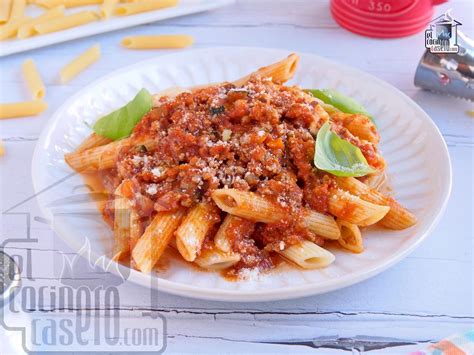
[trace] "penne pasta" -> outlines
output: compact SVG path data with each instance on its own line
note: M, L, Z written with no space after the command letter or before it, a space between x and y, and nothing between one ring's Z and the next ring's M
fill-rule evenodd
M173 7L178 4L178 0L147 0L143 1L124 4L118 5L113 13L117 16L125 16L151 11L169 7Z
M159 212L153 219L150 225L146 229L143 235L138 241L132 251L132 257L138 269L143 272L149 273L161 256L168 245L175 231L178 227L185 213L184 209L173 212Z
M188 35L148 35L144 36L130 36L123 39L121 43L125 47L131 49L154 49L177 48L182 48L187 47L192 45L194 41L193 37Z
M337 183L340 188L360 197L362 199L377 204L389 206L389 211L382 219L380 223L383 227L396 230L404 229L412 226L417 223L417 218L410 212L392 198L385 196L376 190L372 189L362 182L354 178L337 178Z
M22 18L13 20L10 22L4 25L0 26L0 40L3 40L11 38L15 36L21 26L31 20L31 18L29 17L24 17Z
M361 253L364 249L363 245L362 236L359 227L356 225L343 220L338 219L337 222L341 231L341 237L337 240L342 247L355 253Z
M220 209L230 214L257 222L270 223L280 222L285 219L286 214L284 210L269 201L264 197L258 195L252 192L248 192L231 189L217 189L212 194L212 198Z
M25 15L26 0L14 0L12 3L10 16L9 21L10 21L23 18Z
M0 119L13 118L33 116L38 115L45 111L48 106L46 102L38 100L31 101L12 103L0 104Z
M103 0L35 0L35 4L41 6L45 7L49 9L59 5L63 5L67 8L77 7L102 4Z
M6 155L5 154L5 147L3 142L0 138L0 156Z
M207 234L211 227L219 221L219 212L215 206L205 203L200 203L191 208L176 232L176 244L179 252L186 261L194 261L200 252L202 245Z
M305 210L303 220L306 227L313 232L327 239L337 240L340 236L340 231L338 226L335 220L332 216L322 214L315 211L309 210Z
M224 220L220 226L214 238L214 242L217 248L222 251L228 253L232 251L232 241L230 237L231 232L236 229L236 224L242 223L243 219L239 217L234 216L230 214L227 214Z
M315 269L325 267L332 263L335 259L334 255L325 249L310 241L304 240L299 244L293 245L281 251L277 252L286 259L303 268L304 269Z
M87 137L80 145L76 150L75 153L78 153L86 150L89 149L101 146L112 142L112 140L106 137L101 136L96 134L97 133L93 133Z
M376 223L386 215L391 207L379 205L365 201L358 197L340 189L333 189L330 194L329 201L329 212L333 215L341 219L360 226L368 226Z
M250 74L233 82L237 86L241 86L248 82L249 78L255 75L262 77L268 77L272 79L272 81L279 83L283 83L289 80L293 77L297 67L299 60L299 56L293 53L283 60L262 68L258 69L257 71Z
M34 27L39 24L46 22L52 19L65 16L64 15L65 6L61 5L54 8L47 10L43 14L24 23L19 27L17 33L17 37L21 39L27 38L36 34Z
M341 122L344 127L349 130L350 133L359 138L370 142L377 145L380 141L380 136L375 125L370 118L364 115L360 114L349 114L340 112L330 116L333 120Z
M24 78L31 93L34 100L42 99L45 95L46 90L35 64L32 59L27 59L22 66L22 70Z
M54 18L48 21L41 22L33 26L34 31L39 34L45 34L59 31L79 26L88 23L93 22L98 20L98 15L93 11L84 11L61 17Z
M131 205L129 200L121 194L122 185L126 183L129 180L124 180L121 185L118 186L115 192L114 203L114 234L115 242L113 254L113 260L119 260L128 254L130 245L131 225Z
M100 46L97 44L90 48L72 61L62 68L60 72L60 77L61 83L67 83L75 77L84 70L95 62L99 60L100 56Z
M215 271L220 270L226 269L236 264L240 261L240 256L235 253L226 253L222 251L217 248L214 248L210 250L205 250L195 259L195 263L202 268Z
M13 0L1 0L0 3L0 24L5 23L9 21L11 12L12 4Z
M114 11L116 7L119 2L119 0L104 0L102 5L100 6L100 10L99 12L102 19L107 19L113 16Z

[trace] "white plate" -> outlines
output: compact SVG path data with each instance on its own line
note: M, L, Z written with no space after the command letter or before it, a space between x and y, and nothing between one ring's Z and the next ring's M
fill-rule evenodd
M0 47L0 57L67 41L126 28L157 21L210 10L233 3L236 0L180 0L178 6L174 7L161 9L129 16L113 17L106 21L98 21L69 29L44 35L23 39L14 39L3 41ZM68 9L66 13L73 13L88 10L98 10L98 6L89 6L85 7ZM27 10L26 14L30 16L36 16L40 13L39 9L29 6Z
M128 278L133 282L175 294L204 299L240 301L258 301L286 299L326 292L350 285L375 275L409 254L431 231L439 220L448 200L451 188L451 167L447 148L439 131L424 111L400 91L370 75L310 54L301 54L300 66L292 82L306 88L334 88L360 101L376 117L382 139L381 148L387 161L390 180L396 198L418 216L419 224L402 232L370 228L363 231L366 250L361 255L336 251L336 261L326 269L305 271L282 265L268 275L246 281L228 282L218 274L198 271L175 259L168 269L152 276L132 270ZM61 206L50 203L77 193L77 187L83 185L82 179L76 175L66 178L72 172L64 161L63 154L72 151L90 132L85 122L91 124L100 116L128 102L142 86L153 92L172 86L189 86L235 79L262 66L287 56L289 51L234 47L196 50L158 57L112 73L83 89L58 109L45 128L37 144L33 160L32 175L39 203L46 217L53 221L52 227L75 251L79 251L89 236L91 247L91 257L94 262L102 255L110 255L113 241L112 233L92 206L93 216L79 217L57 213L63 208L77 213L79 206ZM118 269L123 272L129 270L123 266Z

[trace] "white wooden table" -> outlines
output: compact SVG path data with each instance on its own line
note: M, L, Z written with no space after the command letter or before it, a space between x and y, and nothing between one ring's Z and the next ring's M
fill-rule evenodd
M404 353L425 348L427 344L473 327L473 221L473 155L474 119L465 114L473 105L465 101L421 91L413 86L414 71L424 48L423 34L392 40L377 40L356 36L339 27L329 15L328 1L276 0L240 0L234 5L211 12L166 21L70 42L0 59L0 102L23 100L27 94L20 73L20 65L25 58L32 57L38 63L47 86L48 110L39 117L0 121L0 136L5 143L7 154L0 159L1 211L17 206L10 214L2 215L0 240L36 238L37 242L22 240L8 243L5 249L9 254L23 256L23 289L30 286L39 294L41 289L59 288L58 263L64 256L72 258L75 254L56 237L42 218L34 199L30 171L32 153L41 130L52 113L71 95L88 83L116 69L145 59L164 54L169 51L131 51L122 49L119 44L121 38L130 33L187 33L196 37L196 47L232 45L284 48L288 50L314 53L356 67L373 74L397 87L418 103L432 118L440 129L449 147L454 175L452 195L444 218L432 234L414 253L386 272L360 284L323 295L288 301L260 303L224 303L195 300L160 293L156 302L150 302L149 291L127 282L118 286L120 301L119 310L123 326L133 328L151 321L146 312L154 311L166 318L167 353L199 352L336 353L344 350L382 354ZM2 318L28 327L32 319L46 320L50 318L73 317L82 309L102 310L107 307L101 302L90 305L76 303L65 313L49 291L40 301L25 305L16 315L7 310ZM103 50L102 60L68 85L58 85L57 72L62 65L95 42L99 42ZM451 1L436 9L437 16L450 7L455 18L464 24L460 29L473 36L473 2L466 1ZM0 354L21 353L19 332L0 329ZM104 275L98 272L71 281L80 284ZM36 350L46 349L37 345Z

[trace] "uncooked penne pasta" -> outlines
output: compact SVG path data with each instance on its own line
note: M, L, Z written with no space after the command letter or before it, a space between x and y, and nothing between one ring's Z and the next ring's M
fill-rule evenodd
M289 247L284 250L278 252L280 255L299 266L305 269L315 269L325 267L332 263L335 259L334 255L325 249L310 241L304 240L299 244L293 245Z
M77 148L75 152L76 153L78 153L86 150L89 149L101 146L112 142L112 140L106 137L101 136L96 134L97 133L93 133L87 137Z
M143 36L130 36L123 39L121 43L125 47L131 49L155 49L178 48L183 48L192 45L194 41L193 37L188 35L145 35Z
M235 253L227 253L223 252L217 248L214 248L209 250L205 250L196 258L194 262L202 268L215 271L220 270L226 269L236 264L240 261L240 256Z
M251 76L256 75L262 77L267 77L272 79L272 81L279 83L283 83L289 80L293 77L297 67L299 60L299 56L293 53L283 60L265 67L263 67L252 73L233 82L237 86L241 86L248 82Z
M83 11L62 17L59 17L52 19L49 21L42 22L33 26L34 31L35 31L39 34L45 34L49 33L63 30L79 26L88 23L93 22L98 20L98 15L93 11Z
M35 64L32 59L27 59L22 66L22 70L24 78L31 93L34 100L42 99L45 95L46 90L39 73Z
M45 111L48 106L46 102L38 100L21 102L14 103L0 104L0 119L13 118L33 116L38 115Z
M303 220L306 227L313 232L327 239L337 240L340 236L340 231L334 217L327 215L322 214L315 211L310 210L306 210L304 213Z
M207 234L211 227L219 221L219 211L215 206L207 203L200 203L191 208L179 227L176 232L176 244L179 252L186 261L194 261L200 252L202 245Z
M169 7L173 7L178 4L178 0L144 0L144 1L122 4L116 7L114 14L117 16L125 16L151 11Z
M35 18L33 18L28 21L24 23L18 28L17 37L23 39L32 36L36 33L34 29L35 26L41 23L43 23L55 18L63 17L65 8L63 5L61 5L54 8L48 10L39 16Z
M100 10L99 12L102 19L107 19L113 16L113 15L115 8L119 2L119 0L104 0L102 5L100 6Z
M364 250L362 236L359 227L356 225L343 220L338 219L337 222L341 231L341 235L338 241L342 247L355 253L360 253Z
M417 220L416 216L415 216L392 198L384 195L368 186L362 182L354 178L337 178L337 183L340 188L360 197L362 199L376 204L389 206L389 211L382 219L380 223L383 227L391 229L399 230L407 228L416 224Z
M90 48L72 61L65 66L60 72L60 77L61 83L66 83L75 77L81 72L91 65L95 62L99 60L100 56L100 46L97 44Z
M361 198L346 191L339 189L334 189L330 191L329 202L329 212L333 215L343 220L362 226L368 226L376 223L386 215L391 207L379 205L362 200Z
M11 12L12 4L13 0L1 0L0 3L0 24L5 23L9 21Z
M275 204L270 202L266 198L251 192L242 191L234 189L217 189L212 194L212 198L221 210L233 215L251 220L256 222L271 223L281 222L285 218L286 214L284 210L279 207Z
M0 26L0 40L3 40L11 38L15 36L21 26L31 20L31 18L29 17L24 17L22 18L13 20L4 25Z
M149 273L155 265L165 250L179 225L185 213L184 209L173 212L158 212L150 224L146 229L144 233L135 246L132 251L132 257L138 269L143 272Z
M10 16L9 21L10 21L17 19L22 18L26 15L24 15L26 4L26 0L14 0L12 3Z
M35 4L45 7L49 9L59 5L63 5L67 8L77 7L102 4L103 0L35 0Z

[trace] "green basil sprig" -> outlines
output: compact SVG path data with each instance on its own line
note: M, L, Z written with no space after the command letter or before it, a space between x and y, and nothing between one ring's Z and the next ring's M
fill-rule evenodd
M315 166L319 169L330 173L337 176L349 177L360 177L374 172L375 170L369 166L365 158L360 149L349 142L341 138L330 129L330 125L327 121L318 132L316 139L314 162Z
M374 123L374 118L370 115L362 105L353 99L342 94L334 90L328 89L321 89L323 90L315 89L309 89L305 91L310 93L315 97L321 100L325 103L333 106L341 111L345 113L356 114L362 114L370 118Z
M109 138L113 140L118 140L126 137L130 135L136 125L142 118L145 114L149 112L152 107L152 95L145 89L141 89L134 99L121 108L101 118L94 124L93 129L96 134Z

